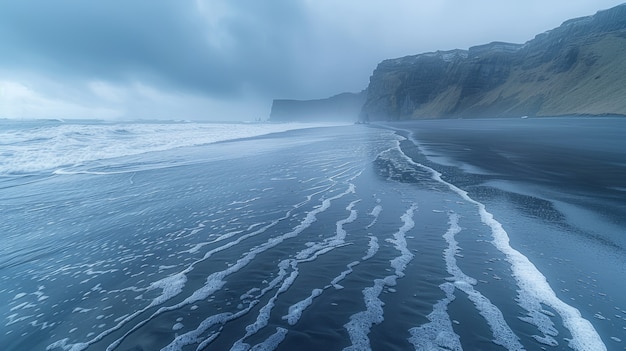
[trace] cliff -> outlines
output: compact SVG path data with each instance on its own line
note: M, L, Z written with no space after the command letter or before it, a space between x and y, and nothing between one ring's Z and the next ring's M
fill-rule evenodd
M498 117L626 114L626 4L588 16L566 21L559 27L539 35L524 44L514 44L498 42L473 47L468 50L439 51L383 61L377 67L370 78L366 99L361 112L361 118L394 120L419 118L482 117Z
M326 99L310 100L296 100L278 99L273 101L270 116L270 121L356 121L363 105L365 101L366 93L363 91L359 93L342 93Z

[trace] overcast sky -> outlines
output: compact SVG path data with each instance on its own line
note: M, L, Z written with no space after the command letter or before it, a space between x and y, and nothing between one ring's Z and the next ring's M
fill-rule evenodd
M365 88L376 65L384 59L440 50L469 47L495 41L523 43L571 18L589 15L620 4L623 0L385 0L116 0L98 1L76 0L20 0L0 2L0 118L60 118L242 120L267 119L273 98L307 99L322 98L346 91L357 92Z

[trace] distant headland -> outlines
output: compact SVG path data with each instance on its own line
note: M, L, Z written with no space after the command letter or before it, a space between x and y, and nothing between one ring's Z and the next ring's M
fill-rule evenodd
M299 120L403 120L429 118L467 118L584 115L626 115L626 3L593 15L565 21L561 26L538 35L524 44L497 42L472 47L467 50L438 51L382 61L371 75L369 85L363 92L356 94L345 93L326 99L304 101L288 100L274 100L270 117L271 121Z
M314 100L300 100L278 99L273 101L270 117L270 121L355 121L365 103L366 93L365 90L359 93L344 93L333 96L329 98Z

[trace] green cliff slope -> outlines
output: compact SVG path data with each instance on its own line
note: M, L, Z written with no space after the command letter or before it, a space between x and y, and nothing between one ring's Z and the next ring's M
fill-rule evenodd
M626 4L590 16L566 21L559 27L537 36L523 45L497 42L464 50L441 51L382 61L371 76L366 99L361 112L361 118L378 119L387 119L499 117L626 114Z

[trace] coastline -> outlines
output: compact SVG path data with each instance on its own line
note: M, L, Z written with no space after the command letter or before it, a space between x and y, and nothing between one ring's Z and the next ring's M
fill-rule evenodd
M0 274L0 294L8 303L0 312L10 322L1 342L10 350L32 349L107 348L182 349L182 344L223 349L248 345L280 350L318 350L323 347L377 349L407 349L414 345L439 345L438 333L445 332L465 349L500 350L502 344L534 349L553 344L567 345L572 336L586 329L566 324L561 319L575 320L561 308L533 304L535 294L512 273L517 260L498 245L505 230L510 246L530 261L542 275L526 271L531 280L544 278L559 299L579 310L582 318L591 324L609 350L626 323L610 318L623 304L623 256L615 255L596 238L571 231L566 217L557 222L547 214L566 210L548 207L539 194L523 196L517 189L499 190L490 183L503 174L476 174L452 165L444 166L429 159L436 150L429 144L422 155L417 147L436 136L440 142L453 143L456 124L442 141L434 130L422 130L411 123L403 126L404 134L375 126L350 126L302 129L219 143L206 144L120 158L99 164L98 171L63 174L1 190L0 210L8 217L0 226L5 235ZM451 151L438 144L440 154ZM518 182L508 174L508 185ZM430 136L420 140L418 130ZM14 337L29 333L37 338ZM494 141L483 136L484 145ZM584 342L573 346L582 351Z

